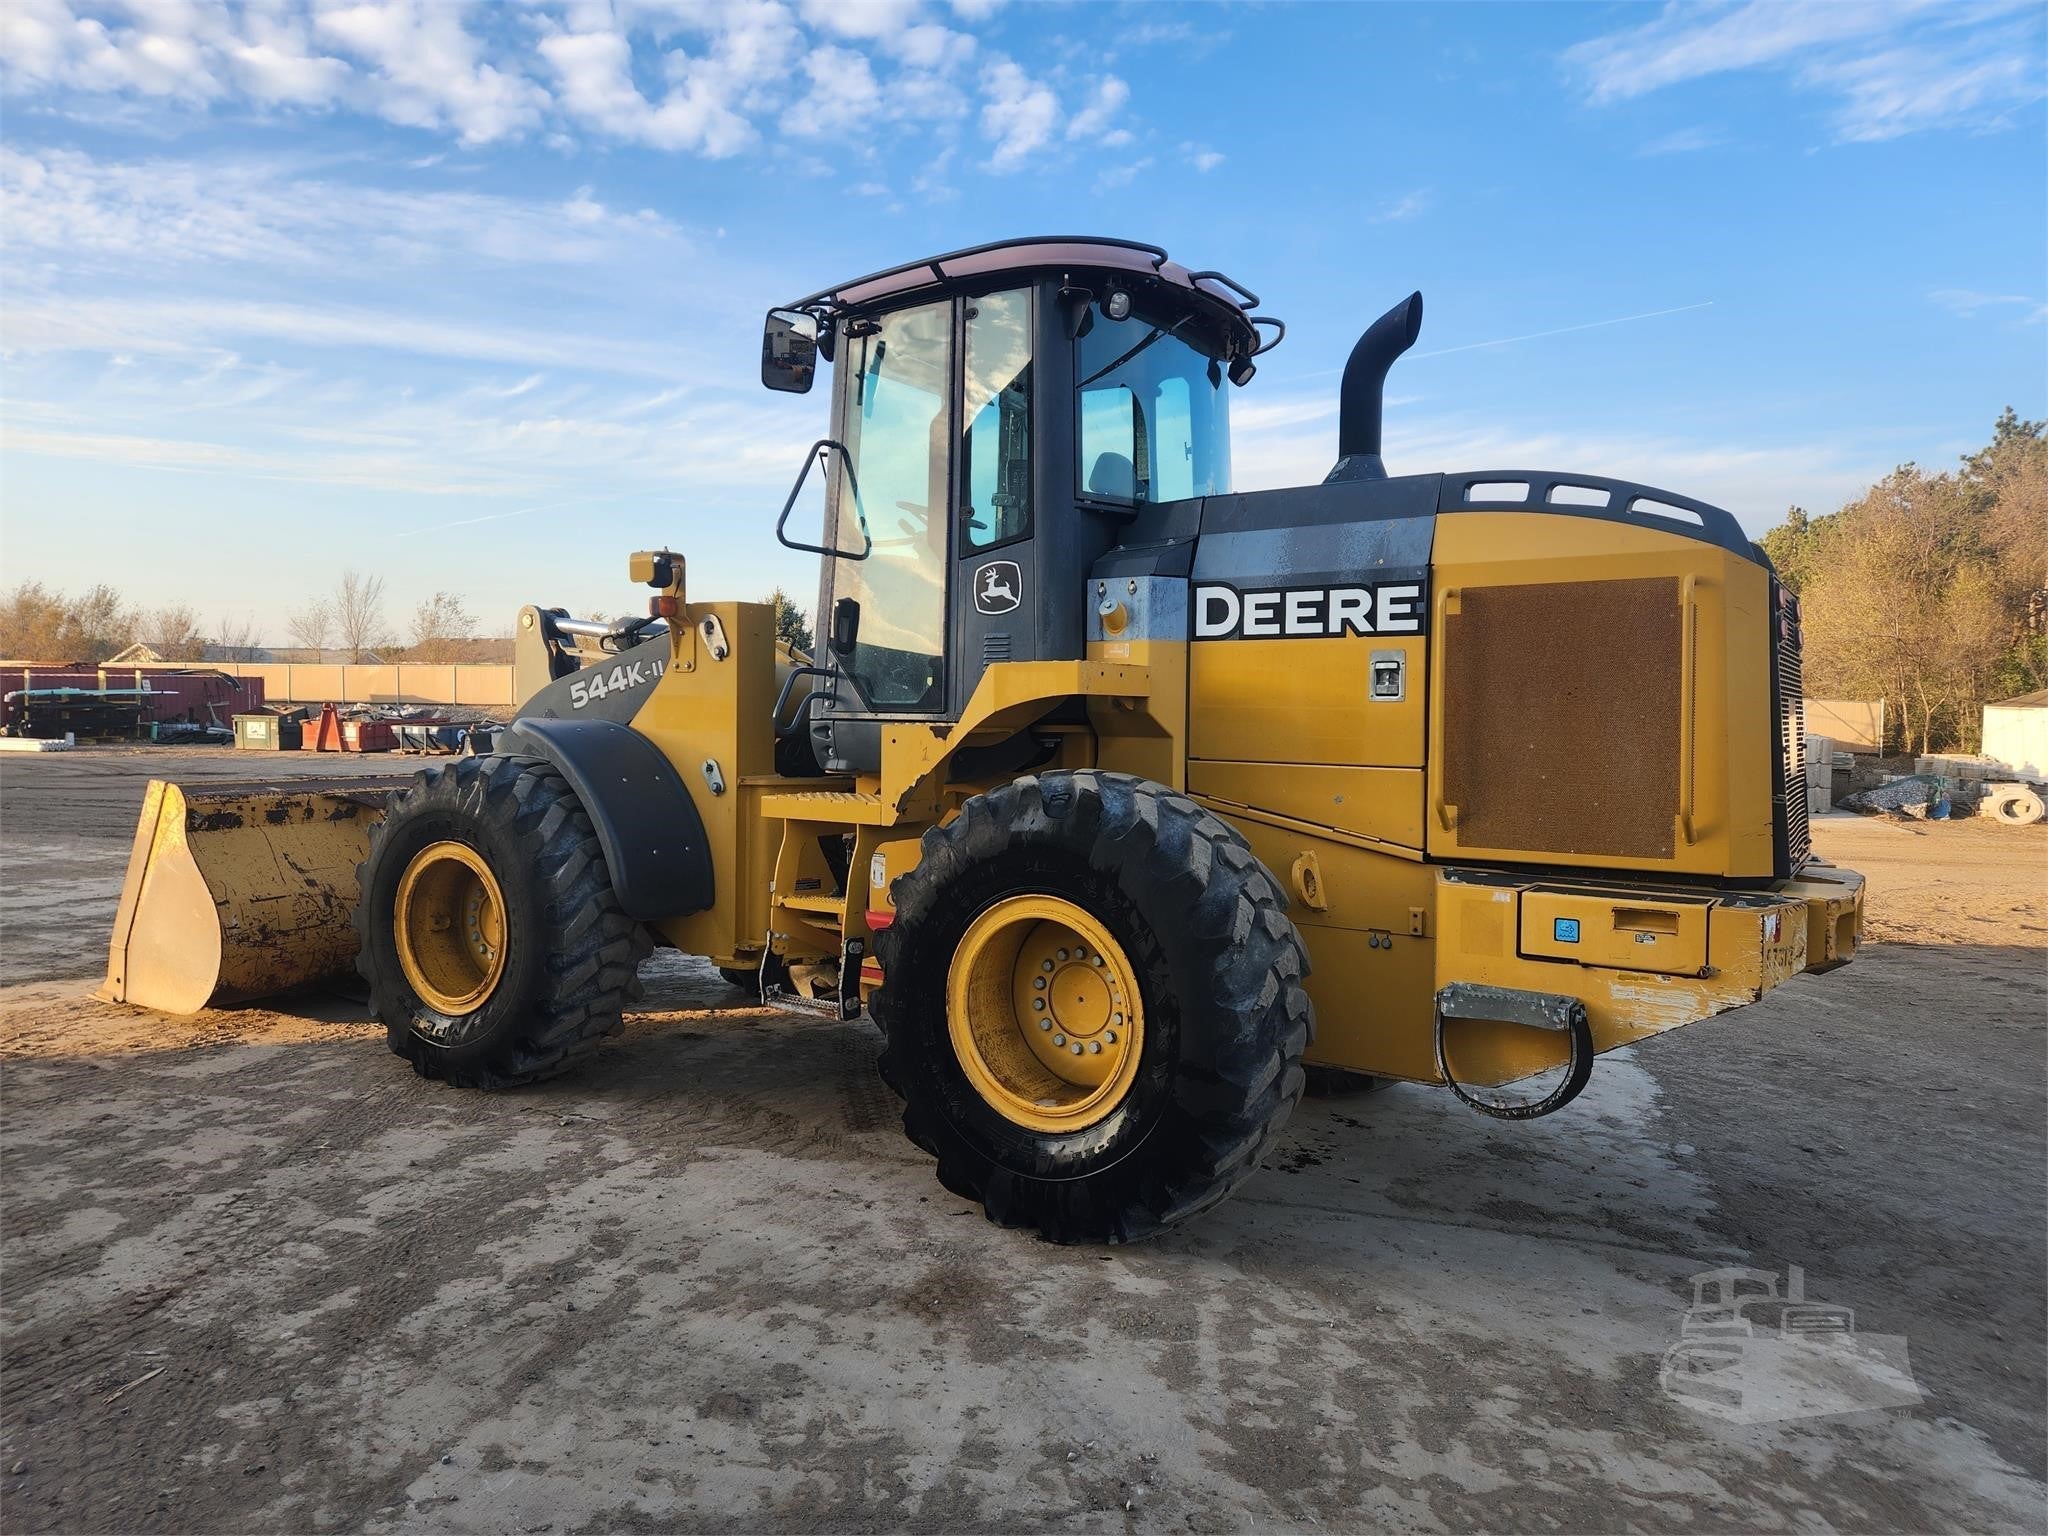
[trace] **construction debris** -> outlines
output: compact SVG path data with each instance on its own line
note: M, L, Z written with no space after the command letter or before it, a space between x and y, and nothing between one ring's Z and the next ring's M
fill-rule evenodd
M1945 779L1987 784L2014 781L2028 781L2029 775L2022 771L2016 772L2012 765L1987 755L1935 754L1916 757L1914 771L1918 775L1940 776Z
M1983 797L1978 802L1978 814L2012 826L2032 825L2041 822L2048 811L2041 793L2030 784L2018 782L1987 784Z
M1947 782L1939 777L1918 774L1893 778L1874 788L1843 797L1837 807L1867 814L1891 813L1919 819L1947 819L1951 807Z

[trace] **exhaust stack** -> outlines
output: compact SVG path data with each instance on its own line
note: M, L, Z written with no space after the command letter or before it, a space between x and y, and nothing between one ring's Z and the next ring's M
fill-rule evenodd
M1324 483L1387 477L1381 458L1384 384L1392 363L1414 343L1419 333L1423 309L1423 296L1418 290L1377 319L1355 344L1344 370L1340 391L1339 459Z

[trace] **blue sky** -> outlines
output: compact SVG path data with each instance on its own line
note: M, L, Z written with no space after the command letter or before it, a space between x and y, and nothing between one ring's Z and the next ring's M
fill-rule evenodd
M638 603L622 574L627 551L664 542L689 554L693 594L754 597L779 580L808 598L815 564L773 545L772 519L823 416L823 398L768 395L753 377L767 305L892 262L1014 234L1087 232L1145 238L1254 286L1291 332L1235 403L1240 486L1313 482L1334 457L1336 371L1361 326L1414 286L1429 300L1422 339L1391 379L1386 451L1392 470L1545 466L1624 474L1724 504L1759 531L1794 501L1825 511L1903 459L1941 465L1982 440L2001 406L2048 415L2048 23L2039 4L1399 5L1102 5L894 0L637 0L461 6L448 0L6 2L0 6L0 581L117 582L147 604L179 599L283 638L284 616L343 563L386 572L395 623L433 589L452 588L495 630L526 600L618 610Z

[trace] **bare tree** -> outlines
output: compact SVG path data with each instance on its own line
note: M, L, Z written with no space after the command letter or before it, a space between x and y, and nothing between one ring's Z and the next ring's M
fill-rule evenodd
M385 584L381 576L363 574L351 570L341 573L334 601L334 623L340 648L347 652L350 662L363 662L366 653L390 644L391 633L383 611Z
M207 642L198 614L189 605L173 604L146 612L139 627L138 637L163 659L169 661L188 661L201 659Z
M412 624L412 647L408 659L431 663L449 662L461 659L468 643L474 636L476 625L459 596L445 591L439 591L417 607Z
M246 615L239 617L224 615L217 621L212 643L222 660L247 662L255 659L253 654L261 645L258 630L253 620Z
M291 615L287 621L287 631L294 645L315 652L314 660L324 660L324 653L334 632L335 622L333 606L324 599L315 599Z
M134 610L113 588L99 583L68 604L66 646L68 658L98 663L131 644L137 622Z

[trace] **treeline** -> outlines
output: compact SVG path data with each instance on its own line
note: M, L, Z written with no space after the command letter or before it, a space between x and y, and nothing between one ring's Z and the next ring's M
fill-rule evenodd
M1909 753L1978 750L1984 702L2048 688L2048 422L2022 420L2008 407L1996 423L1990 444L1942 474L1906 464L1835 513L1813 518L1797 506L1761 540L1786 584L1799 594L1804 618L1806 691L1809 697L1884 699L1894 746Z
M166 661L249 661L271 648L251 620L222 616L209 623L188 603L152 607L133 604L114 588L101 583L72 596L34 580L21 582L0 598L0 658L99 665L140 642ZM511 659L509 638L479 638L477 624L458 595L439 591L415 608L405 638L387 621L384 578L345 570L331 592L312 597L287 618L287 639L277 644L332 660L359 662L373 660L436 663Z

